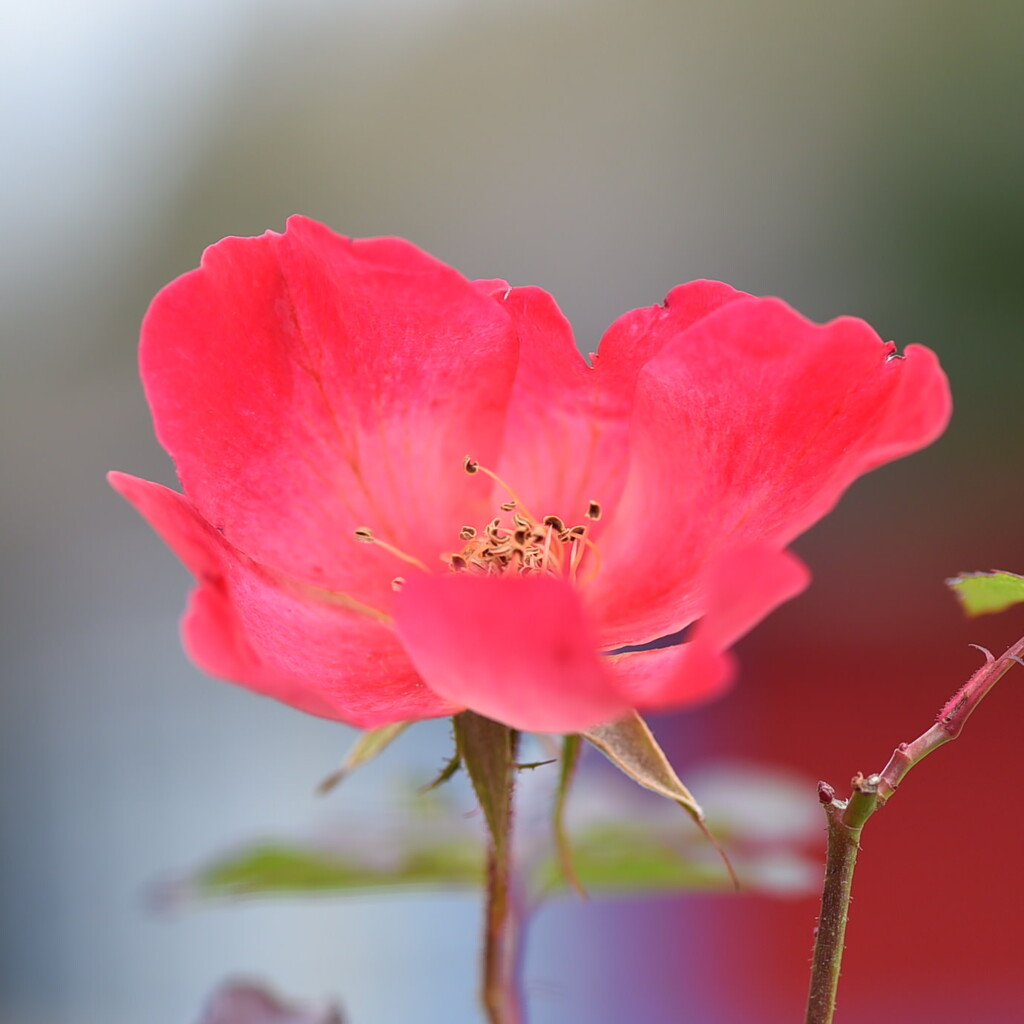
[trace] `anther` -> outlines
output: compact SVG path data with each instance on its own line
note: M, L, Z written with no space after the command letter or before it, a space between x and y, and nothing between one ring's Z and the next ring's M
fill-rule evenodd
M461 528L459 535L460 539L468 541L475 538L477 534L476 528L467 525Z
M354 532L356 538L362 542L367 543L372 543L376 540L373 533L368 527L359 527Z
M405 579L402 577L395 577L391 582L391 589L397 592L401 590L405 583Z
M565 530L565 525L561 518L556 515L547 515L542 521L543 525L551 527L557 532L560 533Z
M499 507L502 511L509 512L516 508L517 502L513 500L502 503Z
M590 500L586 514L587 518L593 521L597 521L601 519L602 513L602 506L597 500Z
M466 558L460 554L451 554L447 559L451 569L454 571L464 571L468 565Z
M473 474L477 473L480 467L478 462L467 455L464 459L463 465L465 471L469 474Z

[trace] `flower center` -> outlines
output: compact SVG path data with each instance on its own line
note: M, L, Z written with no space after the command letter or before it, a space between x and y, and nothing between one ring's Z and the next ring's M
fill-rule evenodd
M588 535L588 523L569 526L560 516L551 514L538 517L532 514L509 486L495 473L467 456L464 461L464 470L471 475L481 473L491 478L508 495L508 499L500 504L500 513L481 530L469 525L463 526L458 537L465 544L460 550L443 554L441 558L451 571L493 575L511 572L520 574L541 573L565 577L575 583L584 560L590 561L591 578L598 573L600 565L599 550ZM366 527L355 530L357 538L363 542L377 544L397 557L426 571L427 567L419 560L377 537ZM598 501L590 500L584 518L592 523L601 519L602 507ZM403 581L400 577L392 581L397 590Z
M521 573L543 572L553 575L563 575L575 582L577 570L588 552L593 552L596 564L597 549L587 535L588 527L584 524L569 526L557 515L534 516L513 491L497 474L468 457L464 461L464 468L468 474L483 473L495 481L510 497L500 505L501 515L494 517L480 533L473 526L463 526L459 536L466 544L461 551L441 556L452 571L470 571L486 574L498 574L510 571ZM586 514L587 520L596 521L601 517L601 505L596 501L590 501Z

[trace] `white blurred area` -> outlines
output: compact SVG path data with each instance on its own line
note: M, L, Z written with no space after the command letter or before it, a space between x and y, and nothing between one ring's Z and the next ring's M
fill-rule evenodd
M153 293L222 236L282 228L287 214L304 212L349 235L403 234L471 275L544 286L558 297L589 351L612 318L695 276L719 277L758 293L779 292L815 318L864 309L864 248L875 242L854 228L872 185L866 166L885 112L882 80L929 24L929 4L907 4L898 20L881 1L836 7L807 3L560 0L190 0L10 0L0 8L0 222L3 226L0 446L3 491L2 676L0 683L0 1023L12 1024L191 1024L207 994L228 974L263 977L292 998L341 997L354 1023L473 1022L478 908L468 896L231 906L160 918L144 902L151 882L239 841L375 812L410 771L430 774L447 752L444 724L419 727L328 802L313 798L314 784L337 763L353 734L202 676L182 656L175 631L189 580L174 558L102 480L112 467L173 483L173 471L153 438L134 363L138 323ZM536 1024L599 1020L612 984L594 923L607 913L566 905L542 920L531 955ZM668 970L701 964L683 948Z

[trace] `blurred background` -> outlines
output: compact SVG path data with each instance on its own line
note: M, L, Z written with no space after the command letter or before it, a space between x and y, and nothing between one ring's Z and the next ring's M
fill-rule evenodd
M1023 567L1020 393L1024 387L1024 5L862 1L858 4L565 0L10 0L0 8L0 217L7 240L2 259L2 675L0 679L0 1021L4 1024L192 1024L206 995L224 975L253 975L299 998L341 997L355 1024L475 1021L477 900L448 895L233 905L158 915L147 897L157 880L248 837L341 826L378 812L411 775L429 775L447 751L443 724L421 726L327 802L311 793L354 734L199 675L180 652L176 630L188 574L102 479L110 467L173 483L172 468L154 440L134 363L138 324L152 295L221 236L282 229L286 215L301 211L348 235L405 235L472 277L498 277L551 290L590 351L610 321L693 277L717 277L756 294L779 294L814 319L857 313L901 345L922 341L941 353L958 406L949 434L929 451L858 482L838 511L795 545L816 575L812 590L776 614L743 644L740 685L718 704L654 723L682 773L709 758L736 758L784 767L842 788L855 770L878 770L897 741L913 739L980 660L968 642L1004 647L1024 628L1020 613L965 624L941 580L959 570ZM1013 812L1024 689L1011 673L957 742L920 768L864 835L838 1020L876 1024L1016 1019L1023 999L1019 857L1024 828ZM537 918L526 970L534 1022L788 1022L801 1019L817 901L749 895L557 903Z

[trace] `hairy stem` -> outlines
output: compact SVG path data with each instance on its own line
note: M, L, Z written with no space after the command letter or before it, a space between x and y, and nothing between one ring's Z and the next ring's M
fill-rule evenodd
M853 797L848 801L837 800L831 786L819 782L819 798L823 804L828 822L828 846L821 909L816 935L812 972L805 1024L832 1024L840 974L854 873L863 825L877 805L877 778L855 780Z

